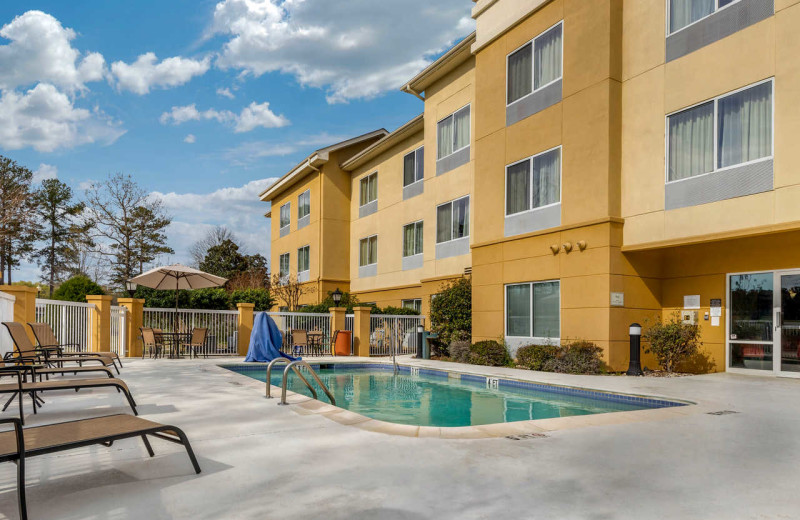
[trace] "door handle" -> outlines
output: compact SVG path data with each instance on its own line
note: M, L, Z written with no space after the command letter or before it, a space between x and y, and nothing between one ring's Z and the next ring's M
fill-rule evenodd
M783 326L783 314L781 311L777 311L779 312L776 312L776 320L775 318L776 324L776 330L781 327Z

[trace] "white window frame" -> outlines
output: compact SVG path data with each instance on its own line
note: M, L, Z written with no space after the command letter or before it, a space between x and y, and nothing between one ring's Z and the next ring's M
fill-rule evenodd
M290 228L291 220L291 202L287 202L279 207L279 228L281 231L285 229ZM288 207L287 213L288 215L288 221L286 225L281 225L282 216L284 207Z
M505 78L505 94L506 108L524 100L539 91L559 81L563 80L564 68L564 41L565 37L564 30L564 21L561 20L538 34L530 40L524 43L507 54L505 63L506 67ZM534 64L535 50L535 40L549 31L555 28L561 24L562 39L561 58L561 75L557 78L543 85L538 88L534 88L535 62ZM508 100L509 63L510 57L528 44L532 45L531 74L531 92L512 102Z
M561 337L562 318L561 305L561 279L551 279L532 282L509 283L503 285L504 295L504 312L503 316L504 326L504 336L508 338L520 338L537 342L550 342L554 344L560 343ZM534 294L533 286L537 284L553 283L558 281L559 313L559 328L558 337L517 336L510 336L508 333L508 296L507 287L514 286L526 285L530 286L530 306L529 329L531 334L533 334L534 326L534 313L535 309L533 300Z
M416 178L417 168L417 155L416 155L419 150L424 149L424 145L423 145L403 155L403 186L404 188L415 184L424 180L424 163L422 170L422 177L418 179ZM414 156L414 174L415 179L413 183L405 184L405 159L409 154ZM437 144L438 147L438 141Z
M361 264L361 250L360 245L362 241L372 239L370 238L375 238L376 249L377 249L378 239L378 234L373 234L359 239L358 256L359 254L359 267L365 267L375 265L377 265L378 261L378 255L377 250L375 256L375 262L373 263ZM367 256L369 257L369 245L368 250Z
M301 273L310 272L310 243L297 249L297 263L298 261L297 270L298 278ZM301 257L300 252L308 248L308 264L307 269L301 271L299 265Z
M438 121L436 125L437 149L437 161L447 158L454 154L471 146L472 139L471 120L472 115L471 108L471 103L466 104ZM451 118L454 120L455 115L465 109L469 109L469 122L470 136L467 145L455 150L455 131L453 130L452 134L454 150L450 154L440 157L439 158L438 152L440 147L438 139L438 128L440 123L446 119Z
M416 298L412 299L407 299L401 300L401 308L409 308L421 313L422 299L420 298ZM405 304L412 303L410 307Z
M455 240L460 240L465 238L469 238L472 230L472 226L469 222L469 218L472 214L471 210L471 206L470 195L466 195L443 203L436 206L436 217L435 215L436 223L436 244L443 244L451 242ZM467 220L467 224L470 232L462 237L454 238L453 239L452 235L450 240L439 242L438 239L438 209L443 206L447 205L451 205L463 199L467 199L468 201L469 216ZM450 225L452 231L453 219L451 210L451 220Z
M715 0L715 9L709 14L673 32L670 32L671 22L671 17L670 0L665 0L667 17L666 15L666 36L670 36L678 33L710 17L715 14L740 2L742 0L733 0L727 5L721 7L719 6L720 0Z
M282 278L289 276L291 273L290 252L287 252L279 255L279 277ZM283 273L283 258L286 257L287 272Z
M674 111L666 115L665 120L665 169L664 174L665 184L669 184L681 182L744 166L774 159L775 151L775 100L776 94L774 77L772 77L717 96ZM718 126L718 104L719 100L767 83L771 83L772 126L771 131L772 138L770 155L757 159L720 168L718 166L718 141L719 137ZM674 180L669 180L669 117L695 108L710 102L713 103L714 110L713 117L714 122L713 139L713 169L709 172Z
M532 212L547 208L561 204L563 184L563 151L562 144L531 156L507 165L505 169L504 202L504 209L506 217L514 216ZM529 174L530 178L530 200L532 203L533 197L533 184L532 180L533 172L533 161L535 158L553 151L559 149L560 162L559 160L559 194L558 201L544 206L532 207L526 210L513 213L508 213L507 199L508 191L508 172L509 168L526 161L530 162Z
M417 220L419 221L410 222L402 226L401 249L401 254L403 258L409 258L415 256L422 255L424 252L424 220ZM420 223L423 227L423 242L420 253L416 253L412 255L405 255L405 227L414 225L415 226ZM414 235L415 247L416 245L416 232ZM416 246L414 249L416 250Z
M359 179L359 204L361 200L361 190L363 190L363 186L362 182L367 179L367 186L368 184L368 179L374 176L376 184L376 196L374 200L368 200L363 204L358 207L363 207L369 204L378 200L378 195L377 178L378 172L376 171L364 176Z
M302 193L298 195L298 217L297 215L298 220L305 217L310 215L311 213L310 188ZM304 197L307 197L308 201L308 213L304 215L300 215L301 208L304 207L300 200Z

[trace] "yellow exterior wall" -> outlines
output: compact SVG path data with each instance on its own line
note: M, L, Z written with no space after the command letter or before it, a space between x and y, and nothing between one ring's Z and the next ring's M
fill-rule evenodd
M441 175L436 176L437 122L466 105L471 104L471 136L474 136L474 60L470 58L427 88L424 117L424 128L352 171L350 211L351 226L350 254L351 290L364 302L374 302L381 307L390 305L399 306L402 299L423 299L423 315L428 311L430 294L439 291L423 287L431 285L422 281L434 278L462 276L465 269L471 266L471 254L436 260L436 207L443 203L472 194L473 178L473 160ZM424 146L424 193L403 201L403 162L405 154ZM423 219L423 268L403 271L402 266L403 226ZM359 278L359 240L374 234L378 234L378 253L377 276ZM378 172L378 212L359 219L360 195L360 180L374 172ZM475 227L471 199L470 230ZM474 138L471 143L474 150Z

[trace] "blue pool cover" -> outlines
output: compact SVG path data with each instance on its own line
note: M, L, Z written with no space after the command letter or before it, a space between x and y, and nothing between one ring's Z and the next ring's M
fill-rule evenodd
M279 329L273 320L264 312L260 312L255 314L253 327L250 339L250 345L244 362L268 362L280 357L283 357L291 361L298 359L287 355L280 351L280 347L282 343L282 335Z

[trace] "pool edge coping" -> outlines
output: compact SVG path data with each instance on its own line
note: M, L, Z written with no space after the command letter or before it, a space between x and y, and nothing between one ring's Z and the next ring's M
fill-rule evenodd
M579 390L596 393L611 394L661 401L680 403L674 406L584 415L456 427L442 427L407 425L375 419L329 403L287 390L287 403L292 411L299 415L320 415L341 425L353 427L366 431L406 437L454 439L473 439L506 438L529 434L543 434L577 428L663 420L707 413L720 407L710 402L697 402L673 397L636 394L606 390L599 390L587 387L521 380L506 376L496 378L534 384ZM230 374L236 374L259 386L264 383L232 370L227 367L262 367L266 370L267 363L231 362L213 363L213 366ZM387 365L385 360L360 360L322 361L313 364L362 364ZM425 370L490 377L496 376L472 372L425 367ZM270 384L272 396L281 391L279 387ZM398 366L409 368L414 365L398 363Z

